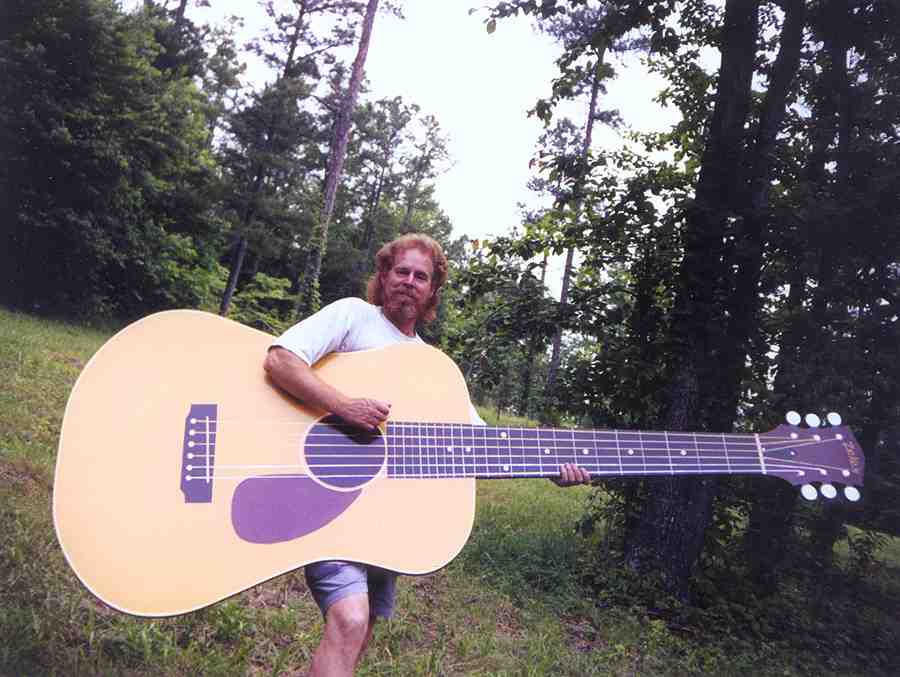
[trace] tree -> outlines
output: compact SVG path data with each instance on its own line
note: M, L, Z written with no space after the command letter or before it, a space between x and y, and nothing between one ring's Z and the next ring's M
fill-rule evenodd
M3 245L6 301L56 311L135 316L155 308L199 302L194 290L207 287L215 273L214 247L220 227L210 211L215 194L214 164L208 152L203 97L189 78L160 72L152 66L161 49L154 36L162 20L141 12L126 16L106 0L50 0L34 3L6 3L7 19L0 28L0 56L4 63L0 125L7 160L2 171L3 200L8 206Z
M277 81L255 100L255 116L264 121L254 129L252 138L244 138L240 142L249 157L253 157L251 170L241 172L242 180L247 182L240 192L245 196L237 209L238 221L234 231L228 280L220 307L220 314L226 314L240 277L249 242L247 233L259 209L266 189L273 190L272 175L297 147L302 137L293 123L309 114L299 107L299 101L310 95L311 87L305 80L318 77L320 64L333 62L332 50L346 44L351 35L346 24L347 18L355 9L355 2L319 3L309 0L298 0L294 4L294 13L281 14L270 0L265 4L267 13L274 24L274 31L265 35L263 40L253 43L253 48L270 66L279 69ZM334 22L331 31L323 36L314 31L313 24L322 19Z
M305 270L301 276L301 283L297 299L297 316L302 317L318 309L320 304L319 289L319 278L322 262L328 239L328 231L333 214L335 198L339 181L341 177L351 125L351 119L364 75L364 67L379 0L368 0L360 34L357 53L352 66L350 79L345 97L335 119L326 175L322 210L316 226L311 234L307 248Z

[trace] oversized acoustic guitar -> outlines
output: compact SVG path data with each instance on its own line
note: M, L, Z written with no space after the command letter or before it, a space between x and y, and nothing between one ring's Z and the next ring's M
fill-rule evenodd
M463 377L453 362L439 351L421 344L402 344L379 350L329 356L315 367L319 376L348 394L392 402L391 418L378 433L363 433L322 412L306 409L267 380L262 364L272 336L214 315L191 310L158 313L132 324L111 338L86 365L69 398L62 427L53 497L54 525L67 560L86 587L104 602L124 612L146 616L172 615L196 610L310 562L331 559L359 561L410 574L433 573L455 557L468 539L475 512L475 478L554 477L563 463L577 463L596 477L728 474L767 475L801 486L804 497L834 497L843 483L846 499L859 499L865 459L851 432L843 426L801 427L799 414L789 415L790 423L763 435L485 427L469 424L469 399Z

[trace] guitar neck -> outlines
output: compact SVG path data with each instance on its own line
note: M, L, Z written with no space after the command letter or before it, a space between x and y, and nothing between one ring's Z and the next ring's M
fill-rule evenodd
M496 427L441 423L391 422L387 428L388 475L397 478L476 478L487 479L556 477L564 464L576 464L589 472L591 477L730 474L767 474L761 435L675 432Z

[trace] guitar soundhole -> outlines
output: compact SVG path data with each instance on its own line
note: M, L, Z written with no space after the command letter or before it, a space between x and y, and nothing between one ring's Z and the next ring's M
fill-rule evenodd
M339 489L354 489L363 485L374 477L383 467L386 455L384 442L380 432L367 432L346 423L338 416L327 416L314 425L306 438L304 450L305 461L311 475L327 486Z

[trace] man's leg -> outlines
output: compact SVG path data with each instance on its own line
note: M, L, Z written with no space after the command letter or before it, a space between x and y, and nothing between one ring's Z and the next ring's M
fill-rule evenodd
M370 615L368 593L358 593L344 597L330 606L326 613L324 635L314 655L309 673L310 677L351 677L356 666L371 639L375 618Z

